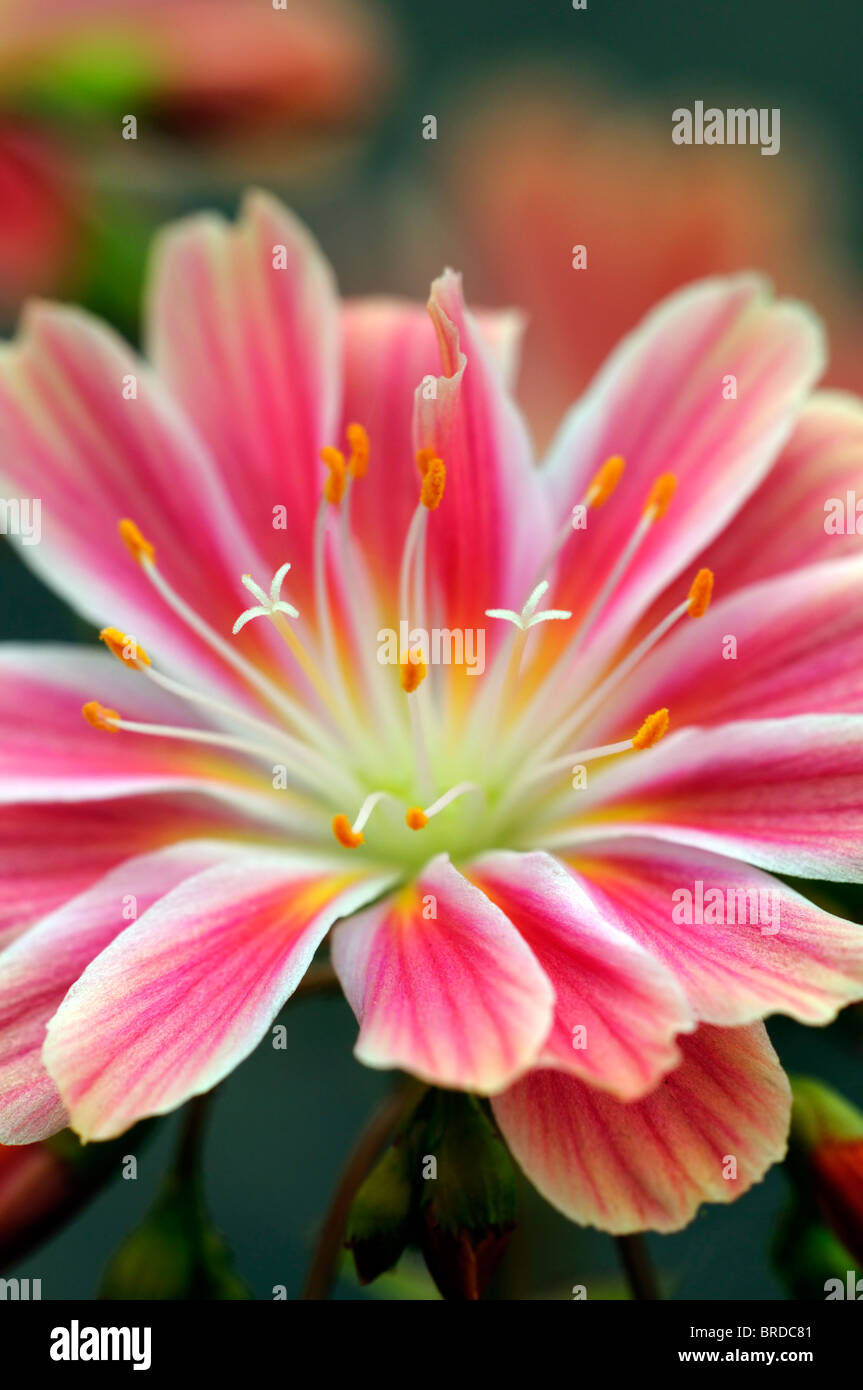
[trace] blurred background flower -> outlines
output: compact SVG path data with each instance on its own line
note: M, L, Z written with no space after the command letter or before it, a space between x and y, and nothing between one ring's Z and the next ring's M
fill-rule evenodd
M701 277L757 267L769 273L779 290L816 305L829 326L831 357L828 384L859 390L863 384L863 284L852 269L834 223L840 199L833 175L813 143L764 159L748 145L709 149L673 145L669 137L669 102L634 102L624 87L563 79L556 66L528 73L521 68L500 74L458 114L461 136L448 150L437 188L474 297L492 304L518 304L528 318L520 395L543 442L572 399L583 390L614 344L648 309L675 288ZM585 246L586 269L573 269L573 247Z
M121 287L112 305L111 282L140 276L140 252L150 226L178 202L257 179L301 180L346 157L382 103L391 67L390 39L381 15L359 0L278 0L278 5L245 0L0 0L0 312L34 293L64 293L90 299L127 316L132 297ZM122 130L129 115L139 123L135 143Z

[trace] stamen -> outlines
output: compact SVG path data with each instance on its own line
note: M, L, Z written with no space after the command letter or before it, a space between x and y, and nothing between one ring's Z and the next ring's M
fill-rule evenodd
M363 830L376 806L383 800L396 798L389 792L380 790L370 793L364 800L357 816L352 825L344 813L339 813L332 818L332 829L337 839L345 848L355 848L364 842Z
M436 510L440 504L444 493L446 478L446 469L442 460L437 457L431 457L428 462L423 474L420 497L421 505L430 511Z
M581 645L606 603L621 581L651 526L665 514L673 497L677 480L673 474L665 473L656 479L650 490L640 519L628 542L601 591L579 628L565 656L570 655Z
M576 516L582 508L597 509L609 498L616 488L622 476L625 466L625 461L621 455L614 455L607 459L601 466L591 481L580 504L576 505L560 528L536 573L538 581L551 569L576 527Z
M362 478L367 472L370 450L370 442L367 432L361 424L352 423L347 426L346 433L351 452L348 462L348 469L351 476L355 478Z
M98 728L107 727L145 735L199 743L238 751L249 756L263 758L271 765L274 749L229 735L223 735L210 730L157 724L128 720L119 716L116 711L107 710L96 702L90 702L81 709L86 721Z
M444 464L430 447L418 450L416 460L422 479L419 503L411 519L404 541L399 573L399 619L409 621L413 611L420 626L425 624L425 532L429 513L440 505L445 484L446 472Z
M329 504L338 505L347 481L347 474L343 471L341 475L341 492L336 484L329 490L329 483L339 476L337 471L332 471L316 516L314 539L314 578L315 612L321 635L321 653L327 678L320 673L298 637L284 620L277 617L274 621L300 663L309 679L335 718L344 725L347 721L356 732L358 726L352 712L339 661L332 617L327 579L327 533L329 517ZM339 456L344 466L343 455L337 450L323 450L322 457L326 453ZM341 701L332 693L337 690L341 692Z
M409 701L409 710L411 734L416 772L424 794L429 794L434 784L428 750L428 742L425 717L424 701L418 697ZM421 656L421 650L418 646L410 652L406 661L401 664L400 675L402 690L408 695L415 695L428 673L428 668Z
M367 823L373 811L380 801L392 795L385 791L376 791L368 795L362 805L352 827L355 834L361 832Z
M114 732L118 731L120 716L117 711L103 706L96 701L91 701L84 704L82 708L82 715L91 726L98 729Z
M202 641L244 679L271 705L279 711L325 752L329 752L332 744L332 732L325 729L296 701L277 687L206 623L173 588L164 577L155 563L153 548L144 542L140 552L133 551L148 579L166 604ZM121 521L118 527L125 540L131 534L140 537L138 529L131 521Z
M109 627L104 629L99 633L99 637L112 653L116 657L122 662L134 668L151 665L150 657L144 649L138 645L134 637L129 636L118 629Z
M687 606L687 610L690 617L697 618L702 617L706 612L711 600L713 589L714 577L711 570L705 568L700 570L696 576L690 589Z
M651 747L663 737L669 726L669 712L666 707L649 714L632 738L614 743L575 751L564 755L539 767L516 782L502 802L510 800L512 791L523 791L525 787L575 765L580 765L633 750L641 751Z
M643 750L651 747L663 737L669 728L669 712L667 708L661 708L645 718L639 729L632 739L632 747L637 750Z
M412 807L407 811L405 819L409 828L416 830L424 828L428 821L437 815L457 799L471 791L482 793L482 788L474 782L464 781L454 786L426 808Z
M321 450L320 457L330 471L324 487L324 499L332 505L337 505L341 502L345 489L347 478L346 464L344 454L339 450L330 445Z
M615 490L619 483L625 467L625 461L621 455L614 455L607 459L601 466L592 480L585 495L585 505L589 508L597 508L603 505Z
M703 568L693 580L688 597L669 612L624 658L613 667L609 674L554 732L532 751L541 758L556 747L605 703L610 695L680 619L687 615L696 618L704 615L711 600L713 588L713 572Z
M668 472L659 476L654 483L648 496L644 509L644 515L652 521L656 521L662 518L668 509L677 487L677 477L673 474Z
M272 742L273 756L278 760L286 751L293 761L292 770L299 771L301 778L317 794L320 787L338 784L349 795L357 795L359 788L354 778L343 768L324 757L313 748L294 738L290 733L196 690L150 667L138 668L150 681L173 694L229 720L245 726Z
M347 817L343 812L334 816L332 820L332 830L338 842L345 848L356 848L363 844L365 836L360 832L354 832Z
M124 519L119 522L118 528L121 537L134 559L141 564L145 558L153 563L155 557L155 547L148 541L144 537L135 523L129 519Z
M409 653L407 660L401 664L401 685L406 694L413 694L425 679L428 673L428 669L421 655L421 649L418 647Z
M398 694L389 681L381 682L380 665L376 659L372 635L378 632L383 622L364 557L354 541L351 529L351 498L355 480L350 478L338 522L339 531L337 555L342 567L342 589L353 642L354 656L359 659L366 708L375 710L381 717L379 722L396 738L401 734L400 721L402 709Z

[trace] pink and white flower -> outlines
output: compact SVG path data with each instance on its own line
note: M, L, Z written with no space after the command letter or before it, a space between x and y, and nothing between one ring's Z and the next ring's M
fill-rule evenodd
M360 1023L356 1056L374 1068L402 1068L431 1083L487 1095L514 1155L547 1198L573 1219L616 1232L680 1228L703 1201L733 1201L785 1152L790 1090L760 1020L777 1011L820 1024L863 993L863 929L822 911L772 875L863 879L863 563L857 538L825 535L822 503L863 476L863 406L849 397L811 394L824 362L818 323L750 275L701 282L666 301L615 351L537 469L525 425L509 395L519 324L513 315L471 317L452 271L434 282L427 310L391 299L339 303L330 272L310 237L276 201L254 193L236 225L197 215L161 236L149 284L149 366L107 329L77 310L34 303L0 362L0 446L6 494L43 499L43 540L21 556L102 633L107 650L15 645L0 652L0 857L9 874L0 905L0 1140L28 1144L70 1123L85 1139L107 1139L214 1086L258 1045L329 932L334 967ZM694 881L779 894L781 930L674 924L671 894ZM489 666L480 679L458 665L427 666L421 649L399 668L377 661L378 634L406 619L414 629L487 629Z

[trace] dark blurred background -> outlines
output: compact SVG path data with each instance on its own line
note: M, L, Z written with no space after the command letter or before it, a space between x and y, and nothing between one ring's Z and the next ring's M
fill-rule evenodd
M465 269L468 297L487 303L524 305L531 314L523 399L540 440L565 400L577 394L613 340L660 294L701 273L752 264L769 269L783 290L813 300L835 341L830 381L863 391L863 153L859 0L817 6L778 0L588 0L587 11L573 11L570 0L382 0L350 12L358 27L336 70L285 111L276 100L245 130L248 87L202 100L181 85L140 98L139 74L126 80L107 49L98 83L40 74L7 117L6 148L18 142L5 184L0 117L0 258L18 211L30 242L40 227L46 250L0 290L8 332L14 324L21 288L82 300L135 337L149 232L163 219L208 204L231 211L247 177L266 184L290 200L322 240L346 293L396 291L424 298L430 277L448 262ZM352 1141L388 1081L353 1062L354 1018L341 998L310 998L286 1007L287 1050L265 1044L219 1089L207 1152L206 1178L213 1213L257 1297L299 1293L315 1230ZM770 1234L786 1196L779 1170L731 1208L707 1208L686 1232L649 1241L668 1297L766 1299L785 1296L767 1258ZM173 1116L141 1156L138 1182L118 1182L54 1239L10 1272L42 1279L44 1298L93 1297L107 1257L151 1201L177 1130ZM521 1226L500 1279L506 1296L568 1298L574 1284L587 1283L589 1297L623 1296L613 1242L565 1222L525 1187ZM786 1069L820 1075L862 1105L863 1025L854 1011L818 1032L778 1020L771 1032ZM769 159L753 148L678 150L671 143L671 110L704 103L781 108L781 153ZM0 541L0 637L91 641L93 634L37 583ZM395 1280L361 1292L347 1274L338 1286L339 1297L433 1297L427 1277L407 1261ZM40 159L19 199L14 182L23 139L39 142ZM574 283L568 248L583 241L593 257L590 289ZM119 116L143 110L138 143L118 141ZM51 240L48 212L61 204L66 219ZM847 890L833 901L850 916L862 915ZM0 77L15 53L0 31ZM422 120L437 116L438 140L422 140ZM247 0L249 16L270 0Z

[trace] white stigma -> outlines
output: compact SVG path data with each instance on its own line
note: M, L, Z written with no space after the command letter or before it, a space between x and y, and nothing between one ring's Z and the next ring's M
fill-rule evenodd
M551 620L566 620L572 618L572 613L566 610L552 609L537 611L539 602L549 587L549 581L543 579L533 590L526 601L520 613L507 609L495 609L485 610L485 616L502 619L511 622L524 633L538 623Z
M242 583L258 601L257 605L243 611L234 624L232 631L235 636L246 623L255 618L264 616L269 617L276 613L282 613L294 618L299 616L298 609L281 598L281 586L292 565L288 561L277 570L271 583L269 595L247 574L242 576Z

